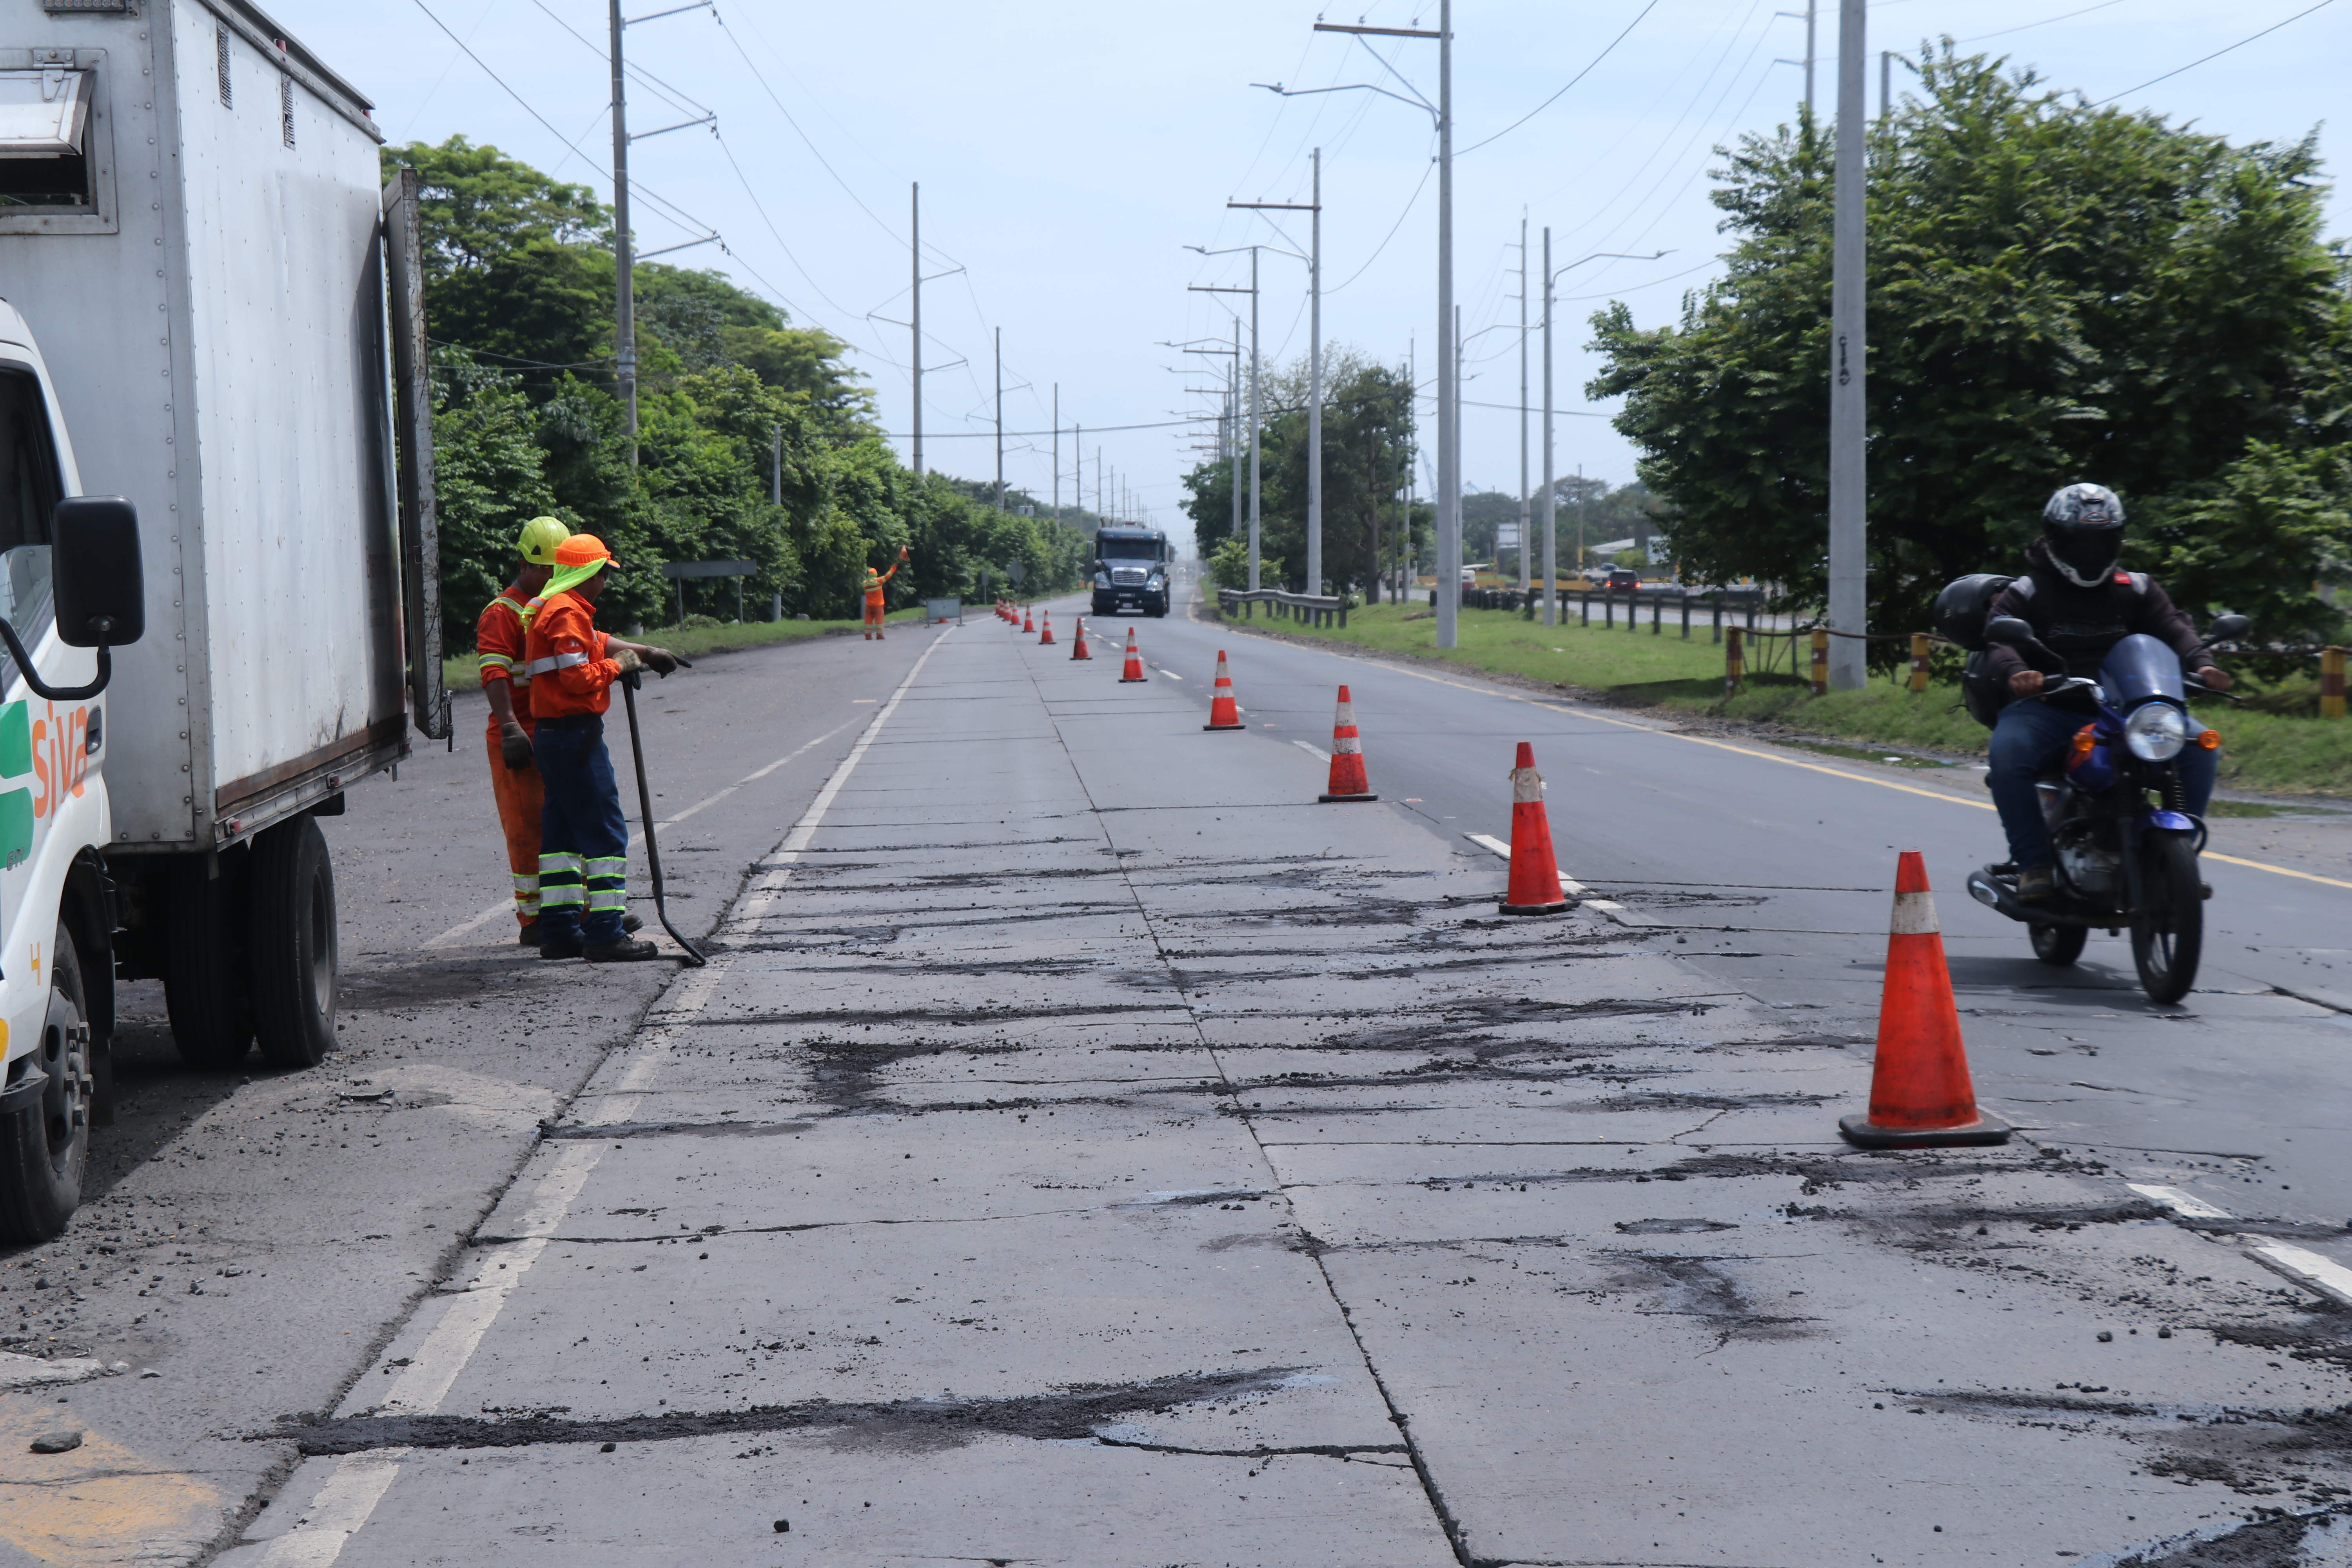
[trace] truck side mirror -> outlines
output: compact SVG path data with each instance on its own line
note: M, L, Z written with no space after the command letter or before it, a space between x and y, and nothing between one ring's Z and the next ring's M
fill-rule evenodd
M54 512L51 552L56 624L61 640L72 647L121 647L140 641L143 634L143 573L136 512L133 504L121 497L81 497L61 500Z

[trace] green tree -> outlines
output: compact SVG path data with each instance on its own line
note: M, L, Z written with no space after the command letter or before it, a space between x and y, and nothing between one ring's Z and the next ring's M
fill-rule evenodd
M521 525L531 518L558 511L558 503L544 474L535 412L510 375L478 365L459 353L436 353L433 371L436 498L441 568L444 647L456 651L473 647L476 617L511 577L518 560L516 542Z
M2306 585L2341 570L2352 541L2326 518L2340 515L2342 463L2256 458L2257 451L2312 452L2343 443L2345 363L2352 352L2342 260L2321 240L2322 187L2315 142L2236 146L2160 116L2097 107L2042 89L2032 72L1957 55L1948 42L1922 58L1919 90L1871 133L1868 167L1870 574L1873 624L1889 631L1925 626L1934 593L1951 576L2012 564L2049 491L2074 479L2095 479L2118 489L2134 515L2133 564L2193 563L2165 540L2174 531L2221 530L2194 554L2195 570L2179 585L2190 606L2263 605L2265 633L2290 636L2327 614ZM1685 573L1711 581L1749 575L1783 584L1792 602L1819 605L1824 599L1832 143L1811 121L1743 141L1718 174L1726 228L1738 237L1725 278L1685 301L1679 322L1643 331L1622 302L1594 316L1596 347L1607 358L1591 395L1624 395L1618 428L1641 447L1640 475L1661 502ZM2268 520L2290 497L2258 492L2293 469L2291 524ZM2335 510L2307 499L2314 487L2340 498Z

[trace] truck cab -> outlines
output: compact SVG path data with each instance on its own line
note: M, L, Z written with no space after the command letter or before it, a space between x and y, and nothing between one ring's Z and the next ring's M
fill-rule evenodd
M1104 526L1097 531L1092 566L1092 614L1100 616L1115 615L1124 608L1156 617L1165 616L1169 609L1172 553L1166 534L1159 531L1137 527Z

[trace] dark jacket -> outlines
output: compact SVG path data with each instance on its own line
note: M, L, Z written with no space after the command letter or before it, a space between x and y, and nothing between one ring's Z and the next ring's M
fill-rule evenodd
M1990 616L2012 616L2029 622L2039 639L2066 661L2071 675L2095 679L2105 654L2125 637L2137 632L2154 636L2177 649L2191 671L2212 661L2190 619L2147 574L2114 572L2105 584L2083 589L2054 569L2042 540L2035 540L2026 550L2028 571L1994 597ZM2014 673L2032 668L2016 651L2001 644L1989 646L1988 666L1991 674L2004 685Z

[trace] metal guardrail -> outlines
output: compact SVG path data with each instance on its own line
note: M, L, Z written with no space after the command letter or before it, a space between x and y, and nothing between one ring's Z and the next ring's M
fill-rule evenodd
M1270 616L1305 620L1313 625L1346 626L1348 603L1342 596L1311 595L1268 589L1252 591L1219 589L1218 600L1221 612L1228 612L1239 605L1245 619L1253 617L1256 605L1266 605Z

